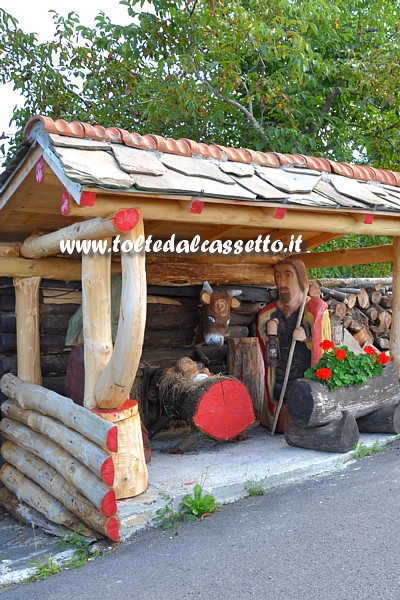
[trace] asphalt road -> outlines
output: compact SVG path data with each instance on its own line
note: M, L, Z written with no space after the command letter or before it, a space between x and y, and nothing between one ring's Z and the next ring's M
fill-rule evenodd
M224 507L215 515L200 522L187 523L175 531L158 529L139 535L122 545L114 554L102 557L77 570L65 571L42 582L18 586L0 593L1 600L110 600L190 600L243 600L253 598L275 600L400 600L400 566L399 547L400 525L400 442L397 441L384 451L360 460L333 474L313 479Z

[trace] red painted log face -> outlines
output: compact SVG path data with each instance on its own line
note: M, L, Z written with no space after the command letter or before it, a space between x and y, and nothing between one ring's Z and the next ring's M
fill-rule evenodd
M255 421L255 418L251 398L245 386L239 381L226 379L211 386L203 396L200 401L193 419L196 426L208 435L219 440L227 440L236 437Z
M117 426L115 426L108 432L107 437L107 449L111 451L112 452L118 452L118 430Z
M115 469L112 457L110 456L111 457L107 458L101 467L100 472L100 474L104 482L105 483L111 487L112 487L114 483L115 473Z
M115 226L119 231L123 232L127 232L132 230L136 226L140 219L140 212L136 209L121 209L115 213L113 218L113 222Z
M101 511L103 515L108 516L115 515L117 512L117 502L115 492L114 490L109 490L105 495L101 503Z
M113 516L107 521L106 528L107 534L110 540L116 542L120 541L119 523L117 517Z

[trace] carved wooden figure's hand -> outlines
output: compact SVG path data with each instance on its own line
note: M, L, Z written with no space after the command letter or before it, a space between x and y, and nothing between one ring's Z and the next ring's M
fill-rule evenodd
M303 342L306 341L307 337L306 333L303 327L299 327L294 329L292 339L299 342Z

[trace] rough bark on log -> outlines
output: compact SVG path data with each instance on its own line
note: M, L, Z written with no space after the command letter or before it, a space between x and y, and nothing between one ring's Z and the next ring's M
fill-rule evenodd
M24 425L5 417L0 423L0 431L2 436L27 450L50 465L62 476L73 485L98 509L106 516L111 516L117 512L115 492L107 486L86 467L55 443L46 437L31 430Z
M46 416L34 411L21 408L9 400L1 404L1 412L7 417L24 424L35 431L46 436L60 446L87 467L107 485L112 487L114 482L115 471L112 457L97 445L89 440L79 433L67 427L50 417Z
M91 529L86 526L72 513L63 506L63 505L30 479L18 471L15 467L5 464L0 470L0 479L8 489L16 495L18 499L28 504L43 514L50 520L88 537L96 537Z
M293 423L289 423L285 431L285 440L290 445L298 447L321 451L343 453L349 452L359 440L359 432L356 421L353 415L344 411L342 418L324 426L316 427L301 427L297 426Z
M1 453L6 461L32 480L58 500L70 511L74 514L91 528L114 541L119 541L119 526L116 517L105 517L81 494L77 490L73 485L68 482L54 469L28 451L16 445L9 441L6 441L1 448Z
M256 420L260 419L264 399L265 389L265 378L264 363L261 352L259 343L257 337L251 338L239 338L227 340L228 356L228 373L243 383L246 387L251 397Z
M304 379L296 380L291 387L287 401L287 408L294 423L301 427L315 427L327 424L340 418L342 411L349 411L356 418L366 415L378 409L398 404L400 400L400 388L396 372L393 363L389 363L385 368L382 375L370 379L360 387L353 386L340 388L332 392L327 386L315 381Z
M5 487L0 488L0 506L2 507L14 517L18 522L29 525L31 527L37 527L46 533L58 537L64 537L69 533L69 529L55 524L38 511L27 504L19 500L16 495Z
M36 385L26 383L8 372L0 381L0 389L7 397L13 399L22 408L35 410L59 420L72 429L80 433L103 448L114 452L118 452L118 431L116 426L105 421L90 411L76 404L70 399Z
M396 434L400 433L400 404L381 409L358 419L357 422L360 433L381 433Z

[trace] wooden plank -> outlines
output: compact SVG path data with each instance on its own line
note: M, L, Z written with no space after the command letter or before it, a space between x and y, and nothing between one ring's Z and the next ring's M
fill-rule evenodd
M382 262L389 262L393 261L393 247L390 243L380 246L374 246L362 248L353 248L341 249L328 252L318 252L299 254L295 257L303 261L307 268L324 268L336 266L353 266L361 264L368 264Z

